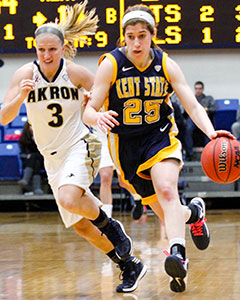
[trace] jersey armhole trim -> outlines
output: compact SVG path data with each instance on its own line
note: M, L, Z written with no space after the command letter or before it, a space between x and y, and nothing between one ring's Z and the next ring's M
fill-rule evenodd
M109 53L107 53L105 54L100 57L98 65L100 65L103 60L107 57L112 63L113 67L112 83L112 86L115 81L116 81L118 68L117 63L117 62L114 56Z
M165 75L168 82L170 83L170 79L167 71L167 67L166 65L168 54L164 52L163 51L162 62L163 71Z

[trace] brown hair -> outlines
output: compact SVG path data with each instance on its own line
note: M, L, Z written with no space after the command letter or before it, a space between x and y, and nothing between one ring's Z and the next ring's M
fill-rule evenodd
M127 26L130 25L134 25L139 22L144 23L151 34L154 34L154 30L157 26L158 25L157 23L154 28L146 21L141 18L135 18L128 20L125 24L123 28L123 35L125 35L125 31ZM138 5L130 6L125 10L124 16L128 13L132 11L144 11L148 13L152 16L156 23L155 16L153 12L148 6L140 4L136 4ZM160 49L154 42L152 39L151 47L153 48ZM119 38L117 45L120 47L125 45L125 42L121 42Z

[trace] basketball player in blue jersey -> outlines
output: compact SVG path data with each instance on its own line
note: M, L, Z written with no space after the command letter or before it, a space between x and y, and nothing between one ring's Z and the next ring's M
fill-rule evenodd
M154 13L146 6L142 5L135 5L127 9L122 20L122 26L125 43L120 44L118 48L100 58L99 67L96 75L91 99L88 103L82 119L87 125L97 125L103 132L108 131L109 137L110 152L116 167L121 174L122 180L131 185L134 190L142 197L142 203L150 206L160 219L164 220L170 247L170 252L165 261L165 271L171 278L170 287L173 292L182 292L186 289L184 280L187 274L188 260L185 253L185 222L190 223L191 232L195 245L202 250L207 248L209 243L209 234L205 217L205 204L201 198L194 198L188 206L181 206L177 188L179 172L183 164L182 159L180 141L176 138L177 130L169 97L174 90L185 109L198 127L211 139L224 135L233 138L232 134L223 130L215 131L204 109L198 102L186 81L182 72L178 65L153 43L153 39L156 35L156 25ZM98 111L105 104L105 112Z
M95 135L91 134L88 129L81 121L83 93L81 89L90 90L92 86L94 77L87 69L74 63L69 59L74 57L76 50L73 43L73 39L79 39L82 35L95 33L97 27L98 17L94 15L95 10L85 11L87 0L82 3L66 7L65 23L48 23L38 27L35 33L37 56L38 60L24 65L16 71L12 79L0 111L0 121L4 126L15 118L23 102L26 104L28 119L32 126L34 138L39 150L43 156L49 182L51 186L63 221L66 227L73 226L77 233L83 237L90 243L106 254L118 265L122 272L123 281L117 288L117 292L130 292L136 289L139 281L145 274L147 268L136 258L131 256L132 248L131 239L127 236L121 223L107 216L101 208L102 204L91 192L89 188L97 172L100 159L101 144ZM84 19L78 16L85 15Z

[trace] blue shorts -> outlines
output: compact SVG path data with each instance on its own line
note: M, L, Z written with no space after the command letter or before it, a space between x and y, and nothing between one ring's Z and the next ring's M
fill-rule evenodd
M177 132L173 122L169 121L169 126L162 133L162 127L157 127L147 134L135 136L124 136L111 133L109 135L109 149L116 168L124 182L132 187L142 198L142 204L150 204L158 200L157 199L153 186L150 174L150 170L152 166L161 161L168 158L172 158L176 159L180 162L179 166L182 167L182 160L181 143L175 136Z

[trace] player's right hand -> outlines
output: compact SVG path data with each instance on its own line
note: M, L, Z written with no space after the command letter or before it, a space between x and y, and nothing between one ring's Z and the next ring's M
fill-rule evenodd
M35 87L35 84L33 80L27 79L23 79L25 80L21 80L20 85L20 97L25 99L28 95L31 90Z
M113 117L117 117L118 115L118 113L112 110L108 110L110 111L102 112L98 112L99 116L97 120L97 125L102 132L106 133L108 129L109 130L110 130L116 126L118 126L121 124Z

